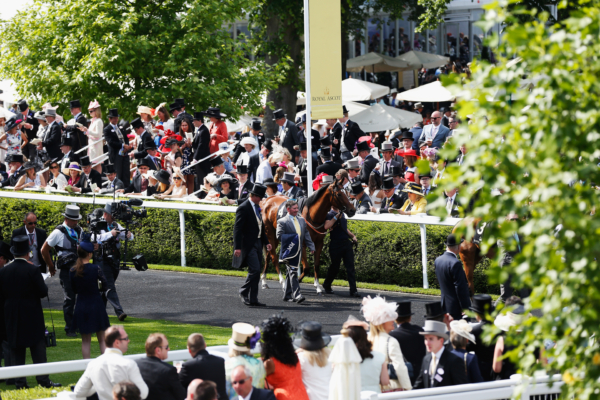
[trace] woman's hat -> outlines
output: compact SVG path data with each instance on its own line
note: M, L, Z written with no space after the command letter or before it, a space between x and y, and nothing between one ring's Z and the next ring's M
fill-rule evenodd
M2 256L9 261L13 260L13 255L11 252L11 246L5 242L4 241L0 241L0 256Z
M5 131L8 132L20 124L23 121L20 119L16 119L16 117L11 117L5 124Z
M446 332L446 325L442 322L430 320L426 320L425 325L422 332L418 332L422 335L432 335L440 337L444 339L448 339L448 335Z
M361 310L366 320L376 326L381 325L389 321L395 321L398 317L396 310L396 304L394 303L386 302L384 298L379 295L373 298L369 296L363 298Z
M450 330L455 333L465 338L475 344L476 342L475 336L471 333L472 329L471 325L464 319L456 320L450 322Z
M209 117L212 117L220 119L227 117L228 116L220 112L220 108L216 107L211 107L206 111L205 110L204 114Z
M65 218L73 220L79 220L83 218L80 214L80 208L77 206L71 205L67 205L65 209L65 213L62 214Z
M294 185L295 183L294 179L295 175L293 173L289 173L285 172L283 176L280 180L280 182L285 182L291 184L289 185Z
M37 169L38 167L38 165L36 163L29 161L22 166L21 171L25 171L29 169Z
M120 117L118 113L118 109L114 108L116 109L109 109L109 111L107 117L110 118L116 118Z
M99 102L96 100L92 101L91 100L88 107L88 111L91 110L99 108L100 106Z
M24 235L20 235L13 238L11 242L12 246L9 251L15 256L21 256L30 253L30 247L29 240L28 236Z
M258 183L255 183L253 187L250 191L250 193L262 198L265 196L267 187L263 185Z
M398 314L398 318L411 316L415 314L411 311L411 302L409 301L403 301L395 303L397 306L396 311Z
M238 182L239 181L232 176L226 173L225 173L217 180L216 184L219 185L224 182L229 182L230 185L232 185Z
M486 314L490 314L494 311L494 307L492 303L492 299L490 295L486 294L478 294L473 297L471 308L469 306L469 310L473 311L478 314L484 315Z
M256 140L254 138L250 137L245 137L241 140L240 145L245 146L243 145L249 144L255 147L256 149L257 144Z
M383 190L387 190L395 188L394 181L393 183L393 178L390 176L388 176L383 179L383 184L382 188Z
M300 332L295 335L294 346L309 351L317 351L327 346L331 341L331 336L322 332L322 326L319 322L313 321L309 321L302 324Z
M181 146L186 142L178 140L177 139L176 137L166 137L162 139L166 139L164 145L168 148L169 148L173 145L176 144L180 146Z
M497 316L494 322L495 326L504 331L509 331L510 328L521 324L523 320L524 306L520 305L513 310L508 312L504 315L501 314Z
M407 193L411 193L423 196L422 187L421 185L414 182L407 182L404 189L402 191Z
M62 171L63 174L69 176L70 171L73 170L78 171L80 174L82 170L78 162L71 162L67 168L63 168Z
M236 174L247 174L249 173L248 169L248 165L243 164L239 164L241 165L238 165L236 170Z
M228 341L228 345L230 349L246 352L252 350L260 337L260 332L253 326L249 324L245 323L235 323L232 327L232 337Z
M171 184L170 180L170 176L167 170L160 170L155 173L154 178L159 182L164 184L169 185Z
M273 121L275 121L279 119L285 118L286 116L286 115L282 109L278 109L274 111L273 116Z
M154 114L154 110L149 107L145 106L138 106L137 112L135 112L139 115L141 115L143 113L148 114L152 116Z
M79 247L83 249L85 251L89 253L92 253L94 250L94 244L88 241L82 241L79 243Z
M397 152L398 155L402 157L411 156L417 157L417 154L415 150L411 148L412 149L406 150L401 150Z
M185 183L186 181L186 179L184 175L180 169L175 167L173 173L173 178L177 177L181 178L182 182Z
M461 238L460 242L457 242L456 237L455 235L451 233L451 234L448 235L446 240L445 245L449 247L453 247L459 245L460 243L464 242L464 238Z
M351 190L353 195L357 195L364 192L364 189L361 182L353 182L351 186Z
M235 147L235 145L230 145L226 142L221 142L223 143L219 143L218 146L219 149L215 154L219 156L224 154L228 154L232 152L230 151L233 151Z
M445 314L442 308L441 302L439 301L435 301L437 302L433 302L427 303L425 305L426 314L424 317L426 320L438 318L444 315Z
M39 111L34 114L34 118L38 120L46 121L45 114L45 112L41 111Z

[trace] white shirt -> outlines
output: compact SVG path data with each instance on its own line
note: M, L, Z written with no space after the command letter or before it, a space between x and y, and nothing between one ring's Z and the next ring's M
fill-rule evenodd
M286 119L283 125L283 126L280 127L281 132L280 135L280 143L284 143L284 140L287 133L286 131L287 125L288 120Z
M113 348L107 348L104 354L95 359L89 363L84 373L75 387L74 392L77 397L87 397L97 393L100 400L113 400L112 389L114 385L125 380L128 380L134 383L140 391L142 399L146 399L148 395L149 390L147 385L144 381L135 360L125 358L120 350Z
M302 379L306 389L309 399L310 400L328 400L329 394L329 385L332 373L332 366L329 362L323 367L319 367L317 364L311 365L305 357L304 352L298 353L298 358L301 365L302 375Z
M269 161L266 159L261 163L257 169L255 183L260 183L262 184L265 180L269 178L273 178L272 171Z
M71 249L71 243L62 232L55 228L48 237L46 241L50 247L54 247L58 245L63 248L67 249ZM67 252L63 251L59 251L58 254L60 256ZM66 227L68 232L70 229L65 223L61 224ZM77 241L79 242L80 238L78 236Z
M238 395L238 400L250 400L253 390L253 386L251 390L249 393L246 397L242 397L241 395Z
M447 202L446 207L448 215L451 215L452 210L453 210L456 197L456 196L458 192L456 192L453 196L449 197L447 197L446 202Z
M109 227L109 231L104 231L103 229L97 239L97 240L99 244L112 238L113 236L110 230L110 225ZM125 232L121 232L116 236L120 240L124 240L126 239ZM116 224L117 229L121 230L124 228L119 224L113 221L113 229ZM131 238L127 240L129 240L130 241L134 239L133 234L131 231Z

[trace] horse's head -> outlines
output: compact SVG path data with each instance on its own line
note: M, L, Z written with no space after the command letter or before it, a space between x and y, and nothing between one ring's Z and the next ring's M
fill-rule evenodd
M347 195L342 183L344 179L337 179L336 177L334 183L330 184L327 191L331 196L332 201L332 205L346 214L351 218L355 215L356 211L354 206Z

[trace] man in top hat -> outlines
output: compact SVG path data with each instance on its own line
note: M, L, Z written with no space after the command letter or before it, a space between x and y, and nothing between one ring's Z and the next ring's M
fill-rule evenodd
M15 187L18 181L21 176L21 172L23 172L22 168L24 163L24 159L22 154L14 154L6 156L6 161L9 165L9 173L8 178L1 182L0 187L10 186Z
M50 274L53 276L58 268L60 281L64 296L63 305L63 309L66 335L70 337L76 337L75 327L73 325L73 320L75 301L75 294L72 288L69 272L70 268L74 266L77 259L77 248L83 232L78 223L82 218L79 207L72 205L67 205L63 214L64 220L63 224L57 226L51 233L42 247L41 251L43 258L48 266ZM50 248L55 248L58 252L58 257L55 266L50 253Z
M447 236L446 244L446 251L439 257L435 261L435 272L440 286L441 294L441 303L444 310L452 316L454 320L462 319L463 311L471 306L469 287L463 267L462 263L458 256L459 252L460 242L453 233Z
M414 104L414 107L415 113L421 114L422 115L424 108L423 104L419 102L418 102Z
M221 177L222 175L226 173L226 169L223 160L220 156L211 159L210 162L213 172L210 174L214 177L215 181ZM218 191L220 190L220 185L218 185L213 187Z
M405 202L406 197L399 195L395 193L395 186L392 177L387 177L383 179L383 184L382 189L385 196L378 213L387 213L396 212L391 210L397 210L401 209ZM378 212L373 206L371 209L372 212Z
M102 174L96 170L92 168L92 163L87 155L80 158L80 164L82 168L82 178L84 177L88 180L90 185L94 183L97 187L101 188L104 180ZM82 192L85 193L87 192Z
M402 301L397 303L397 310L398 316L396 320L397 327L388 334L398 340L402 353L406 360L412 364L415 375L411 380L413 386L416 379L416 375L421 369L421 363L426 353L426 347L423 338L420 334L424 329L411 323L413 312L411 312L411 301Z
M387 176L391 175L391 171L392 167L401 167L401 163L397 161L393 160L394 151L394 147L392 141L386 141L381 144L381 150L383 155L383 159L379 162L378 167L380 172L382 176Z
M244 304L248 306L266 306L258 301L258 290L261 268L263 260L262 258L263 246L266 246L267 251L271 251L271 245L268 241L265 231L265 227L259 205L260 201L264 198L266 191L266 187L261 184L255 183L250 192L249 199L237 207L233 234L234 238L234 249L233 266L239 268L248 267L248 275L245 283L240 289L239 294Z
M196 183L198 188L202 185L206 176L210 173L211 165L209 160L200 161L210 155L210 133L208 128L204 123L204 112L194 112L193 124L195 128L195 136L192 145L194 169L195 169Z
M47 234L45 230L37 227L37 215L33 212L27 212L24 219L24 226L16 229L12 233L12 237L13 239L18 236L27 236L29 239L29 243L31 250L29 254L31 263L35 266L39 268L42 273L47 273L47 266L41 254L41 249L47 238Z
M316 169L316 174L325 173L328 175L334 176L339 170L343 168L342 165L334 161L332 161L331 152L329 147L321 147L321 154L320 154L323 164L318 166Z
M132 129L138 136L139 134L140 139L138 143L137 151L140 152L152 147L156 148L154 141L150 132L146 131L142 120L138 117L131 122ZM131 153L131 157L133 157L133 153Z
M62 136L62 139L60 145L60 149L63 155L61 162L61 171L66 168L68 168L70 164L75 162L79 164L80 163L80 159L79 155L75 154L72 147L72 139L66 136Z
M152 140L152 142L147 143L147 147L144 148L143 152L146 153L144 158L149 160L151 165L152 165L150 169L156 171L160 171L162 168L161 159L157 156L159 155L156 144Z
M393 180L395 187L396 193L400 195L407 181L404 178L403 168L401 167L392 167L388 176L391 176Z
M414 142L413 137L413 133L408 130L404 130L398 138L401 144L400 149L396 151L395 159L400 163L400 167L404 170L405 165L404 160L401 154L406 151L411 150ZM419 154L417 151L417 155Z
M88 128L88 122L86 118L81 111L81 105L80 100L73 100L69 102L70 104L70 111L73 118L67 122L67 124L65 127L65 132L67 132L67 136L71 138L72 142L72 148L75 153L82 148L88 145L88 138L80 127L75 124L81 124L84 128Z
M300 157L298 165L298 173L295 177L294 180L301 183L302 187L306 190L308 190L308 161L307 159L308 155L307 146L307 142L301 142L300 145ZM313 158L312 163L312 180L317 176L316 170L318 165L316 158Z
M476 317L477 323L472 326L472 333L475 338L475 342L468 341L467 348L467 352L474 352L478 359L479 363L479 368L484 381L492 381L494 377L492 368L493 364L495 344L488 344L483 341L483 333L485 326L491 324L491 314L494 310L491 296L484 294L478 294L473 296L472 306L468 309L476 313Z
M282 183L283 190L282 194L287 197L291 199L297 199L301 197L306 197L306 196L302 189L296 186L295 183L294 174L285 172L283 178L280 179L281 185Z
M357 147L358 155L363 161L360 177L360 181L365 184L368 184L370 174L374 170L378 163L378 160L369 153L371 149L369 145L366 141L357 143Z
M45 324L41 302L41 298L48 296L48 289L39 269L29 262L30 256L29 236L22 235L13 238L10 252L16 257L14 261L0 269L0 315L3 319L2 323L5 327L6 339L9 345L13 366L25 365L26 349L29 347L33 363L46 363ZM51 381L48 375L40 375L36 377L38 384L46 388L54 388L62 386ZM15 380L16 389L28 388L25 376Z
M369 196L365 193L361 183L359 182L355 182L351 184L351 195L354 199L354 205L357 211L356 214L367 214L371 209L373 205L372 201Z
M361 167L360 169L360 164L358 158L354 158L349 160L344 164L344 166L348 173L348 178L351 184L358 182L360 182L360 178L359 178Z
M52 159L63 157L60 146L61 145L62 133L60 125L56 121L56 110L54 109L48 108L44 115L48 124L45 130L44 135L42 138L42 143L51 160Z
M328 135L321 137L320 143L321 147L322 148L326 147L330 149L331 160L340 164L340 166L343 162L340 156L339 150L332 141L333 136L329 135ZM319 164L323 163L321 159L318 160Z
M116 193L142 193L148 189L149 184L149 180L144 177L153 166L151 161L143 157L139 162L137 166L137 169L130 184L123 190L116 190Z
M29 108L27 101L23 99L17 103L18 107L17 119L21 119L23 123L21 130L22 132L26 133L28 140L28 144L22 148L23 155L29 159L33 158L35 154L35 146L31 145L31 141L37 137L37 133L39 128L39 122L34 116L35 113Z
M118 126L119 118L118 109L110 109L108 115L109 123L104 127L103 134L108 146L109 160L114 166L118 178L122 181L125 186L129 186L130 180L129 158L128 153L134 148L129 143L128 135L120 130L122 129Z
M444 341L448 339L445 324L437 321L427 320L422 332L419 334L424 336L427 353L423 358L420 370L418 370L418 377L413 388L416 389L440 387L464 384L468 383L463 360L445 348Z
M419 179L423 190L423 195L426 196L430 194L432 190L431 185L431 181L432 175L431 177L431 172L427 172L429 173L424 173L419 175Z
M103 168L107 178L107 183L101 187L97 188L97 191L102 194L108 194L113 193L117 190L122 190L125 188L123 182L117 178L117 174L113 164L108 163Z
M294 158L296 153L294 147L299 145L298 130L296 126L293 122L288 120L282 109L277 109L273 114L274 118L273 119L280 128L279 131L280 142L281 146L287 149Z
M251 189L252 191L253 183L248 179L249 173L248 166L243 164L237 166L236 173L238 181L238 186L234 189L238 192L236 202L238 206L248 199Z
M339 151L340 141L343 129L343 125L338 119L334 118L332 119L326 119L326 127L324 137L328 138L333 146ZM325 144L321 143L321 147Z
M311 127L317 121L311 120L310 128L311 142L311 150L314 155L316 159L317 150L321 147L320 142L320 133L316 130ZM301 142L308 142L308 131L306 112L302 117L301 123L303 130L301 137Z
M339 121L343 126L340 141L340 152L341 158L344 162L354 157L353 151L356 143L360 137L365 136L365 134L355 122L349 120L349 116L348 111L344 105L343 108L343 118L340 118Z

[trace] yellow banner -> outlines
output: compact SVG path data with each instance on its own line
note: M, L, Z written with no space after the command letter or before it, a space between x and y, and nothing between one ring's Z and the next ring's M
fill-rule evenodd
M343 117L342 104L342 91L341 82L342 78L341 51L341 17L340 0L309 0L310 67L310 72L311 112L313 120Z

